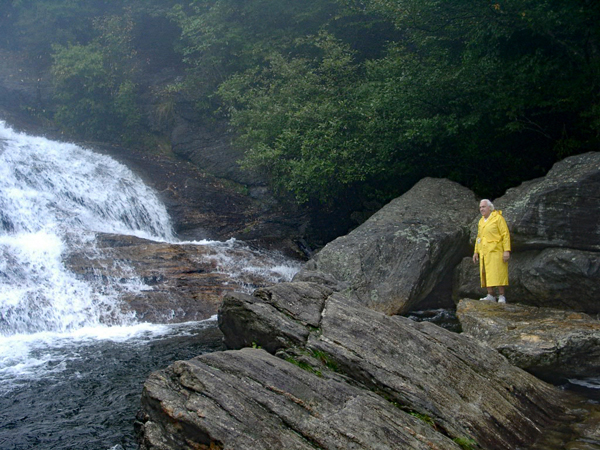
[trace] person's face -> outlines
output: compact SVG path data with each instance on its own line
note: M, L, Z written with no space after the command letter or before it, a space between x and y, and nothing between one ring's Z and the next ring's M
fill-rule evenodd
M491 208L487 202L483 201L481 201L479 207L480 213L486 218L488 218L491 213Z

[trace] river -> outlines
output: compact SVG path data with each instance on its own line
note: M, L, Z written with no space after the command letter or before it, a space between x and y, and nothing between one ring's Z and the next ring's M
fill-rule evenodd
M96 233L115 233L177 244L166 209L154 192L126 167L110 158L74 144L58 142L16 132L0 120L0 449L82 449L105 450L136 449L133 424L139 405L143 383L151 371L166 367L174 361L221 349L222 343L215 319L185 324L152 324L139 322L134 313L122 313L120 293L153 289L139 280L100 282L71 273L64 263L65 257L83 247L93 250ZM269 283L289 280L298 269L298 264L279 255L245 249L245 254L254 254L250 261L232 261L227 252L233 247L243 247L243 243L201 241L194 244L209 246L223 255L216 270L230 273L234 280L242 264L247 271ZM244 281L240 280L239 290L248 289Z

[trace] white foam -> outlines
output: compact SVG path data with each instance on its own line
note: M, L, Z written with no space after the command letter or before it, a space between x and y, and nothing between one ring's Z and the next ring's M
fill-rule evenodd
M83 249L88 256L95 251L95 237L98 232L132 235L156 241L177 244L166 209L154 193L126 167L107 156L97 154L73 144L57 142L16 132L0 121L0 381L42 376L63 370L68 358L76 356L76 352L59 350L104 340L135 343L174 333L186 333L186 325L154 325L137 323L134 313L122 313L120 296L123 291L138 292L151 289L126 266L119 267L127 281L95 279L93 275L73 274L66 266L64 260L71 253ZM237 286L250 291L257 278L268 284L289 280L299 269L299 263L288 260L279 254L253 250L233 238L225 242L205 240L179 243L208 247L206 258L214 264L216 272L227 273Z
M12 390L14 386L27 381L58 375L65 370L69 361L79 357L78 352L83 347L96 345L102 341L108 341L116 343L127 343L127 345L142 345L162 338L174 336L188 336L200 327L215 321L216 315L204 321L173 324L158 324L142 323L126 326L86 326L73 331L61 333L57 332L43 332L5 336L0 336L0 393Z
M571 384L581 386L590 389L600 389L600 377L594 377L596 378L576 379L570 379L568 380Z

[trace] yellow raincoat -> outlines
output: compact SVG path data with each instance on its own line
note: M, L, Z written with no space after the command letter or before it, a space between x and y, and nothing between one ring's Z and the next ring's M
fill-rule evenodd
M501 211L496 210L492 212L486 221L482 216L478 224L478 232L474 252L479 254L481 287L508 286L508 262L503 262L503 252L511 250L509 230Z

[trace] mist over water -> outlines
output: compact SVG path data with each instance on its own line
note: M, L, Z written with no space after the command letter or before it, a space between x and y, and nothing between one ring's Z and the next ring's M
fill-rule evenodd
M111 158L73 144L57 142L16 132L0 120L0 449L55 448L119 449L135 447L132 424L139 401L141 386L150 371L167 366L176 359L186 359L222 346L215 320L187 324L169 325L139 323L133 313L122 313L119 292L151 290L141 279L131 282L84 279L69 271L63 261L71 253L84 248L94 256L96 232L129 235L161 242L177 243L166 209L154 193L129 169ZM239 289L249 291L248 275L273 283L289 280L299 268L298 264L276 254L251 250L240 242L230 240L225 242L201 241L192 244L211 246L210 256L217 271L227 272L239 284ZM123 267L129 281L131 268Z

